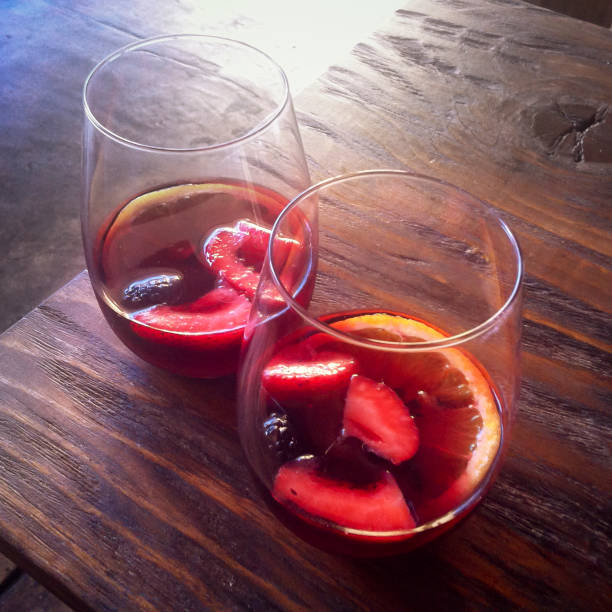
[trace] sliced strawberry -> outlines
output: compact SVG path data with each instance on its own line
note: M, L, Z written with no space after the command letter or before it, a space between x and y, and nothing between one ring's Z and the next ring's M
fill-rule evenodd
M275 477L272 494L279 503L296 507L312 517L326 520L347 528L380 532L412 529L416 526L414 519L393 476L387 471L382 472L380 480L363 487L357 487L353 484L325 476L320 472L318 460L312 458L297 460L283 465Z
M356 374L351 380L346 399L343 424L346 436L355 436L364 442L370 450L396 464L400 463L414 456L419 446L419 431L408 409L395 392L383 383Z
M286 347L273 357L263 371L262 384L271 396L285 408L300 431L305 445L314 452L324 452L336 439L341 432L345 393L351 377L356 371L357 363L351 355L337 351L318 351L306 340Z
M244 263L238 255L240 247L246 238L246 234L236 231L231 228L221 228L214 231L207 240L204 249L206 261L212 271L235 288L249 297L253 299L259 280L259 273Z
M137 313L131 324L134 331L142 337L168 344L177 345L183 344L204 346L230 343L241 337L249 315L251 304L247 299L230 287L220 286L210 291L196 301L177 305L159 305Z
M277 400L282 403L291 403L300 402L306 399L319 401L330 396L343 396L352 376L356 371L357 363L354 357L348 353L327 350L317 351L309 342L302 342L288 346L283 349L272 358L263 371L262 382L265 389Z
M267 229L245 220L240 220L231 228L220 228L214 231L206 241L204 248L205 259L212 271L239 291L251 299L254 297L259 281L259 273L264 260L271 232ZM279 238L275 246L275 255L281 262L285 259L290 248L298 243L289 239Z
M246 238L240 247L239 254L247 263L260 267L266 254L271 233L271 229L265 228L247 220L240 220L236 223L235 230L246 235ZM281 261L285 259L290 249L298 245L297 241L280 236L278 236L274 247L274 257Z
M239 253L246 263L254 265L261 265L265 256L271 234L271 230L260 226L248 220L240 220L235 224L234 231L244 235L245 237L240 246Z

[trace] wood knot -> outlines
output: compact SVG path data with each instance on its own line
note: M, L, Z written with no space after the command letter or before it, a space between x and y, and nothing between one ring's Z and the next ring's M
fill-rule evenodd
M568 158L576 162L612 163L612 116L607 105L603 104L596 106L591 104L575 103L563 103L557 102L536 111L533 116L533 129L536 137L544 146L550 158Z

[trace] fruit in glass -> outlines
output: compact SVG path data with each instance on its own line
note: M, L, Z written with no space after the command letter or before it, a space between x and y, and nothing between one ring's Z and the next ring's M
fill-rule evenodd
M94 251L99 275L105 288L100 300L101 308L116 334L135 352L156 365L196 376L204 371L210 376L231 373L237 361L244 329L258 282L273 222L286 203L286 198L257 186L224 182L168 186L139 196L119 208L102 230ZM204 230L203 218L212 226ZM284 241L288 249L293 245L290 241Z
M516 399L522 265L516 240L494 210L458 189L439 181L399 171L370 171L324 181L296 198L278 218L271 240L286 232L298 212L306 219L317 211L316 267L312 284L312 301L308 305L295 302L274 269L282 263L282 253L264 265L261 279L272 278L287 307L280 315L266 318L255 301L247 332L239 383L239 427L244 450L274 512L300 536L328 550L354 555L384 555L405 551L425 543L455 524L478 504L493 481L505 450Z
M214 377L235 372L244 328L259 279L272 224L289 199L310 182L285 75L269 57L248 45L216 37L180 35L157 38L129 45L102 61L88 77L84 90L85 113L83 235L90 279L102 311L117 336L136 354L155 365L185 376ZM296 242L286 241L279 245L291 250Z

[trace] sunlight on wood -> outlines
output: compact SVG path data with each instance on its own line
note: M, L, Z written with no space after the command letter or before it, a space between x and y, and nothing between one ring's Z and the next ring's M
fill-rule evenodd
M282 2L278 0L263 0L257 3L257 8L248 0L227 0L202 9L197 20L199 26L208 32L241 39L267 52L284 68L288 76L293 96L318 77L330 65L342 60L356 44L391 18L398 5L397 1L388 0L366 3L358 3L351 0L312 0L308 3L298 2Z

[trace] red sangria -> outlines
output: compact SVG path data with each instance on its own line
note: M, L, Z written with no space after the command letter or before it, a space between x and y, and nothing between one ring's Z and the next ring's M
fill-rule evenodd
M205 35L177 35L159 37L130 44L107 57L89 74L84 87L84 198L81 215L85 252L92 285L103 312L117 336L137 355L157 366L179 374L197 377L217 377L235 372L244 329L254 297L274 221L288 201L310 183L285 73L267 54L241 42ZM283 259L291 256L296 241L279 239L275 247ZM277 293L270 288L265 297L273 304Z
M104 287L99 299L104 314L118 336L137 354L151 363L183 375L213 377L235 371L243 333L257 286L269 239L271 226L286 203L286 198L264 188L226 182L212 182L165 187L139 196L122 205L103 228L95 250L99 277ZM279 257L287 258L296 241L282 238L278 241Z
M520 334L520 287L522 271L518 249L507 227L483 204L459 190L438 181L399 171L370 171L328 180L307 190L283 210L272 235L292 236L293 228L316 216L316 268L312 282L312 299L307 305L296 302L286 288L274 257L262 267L261 279L272 278L286 304L276 317L263 317L261 299L254 298L254 316L247 326L239 379L239 428L244 451L275 515L305 540L330 551L363 557L398 553L418 547L453 526L482 500L498 470L512 419L517 381L517 351Z
M483 485L494 467L500 446L502 429L497 395L485 372L470 355L456 348L405 354L354 346L337 340L310 327L285 339L263 369L262 382L268 409L261 426L262 444L274 476L271 496L286 509L313 526L323 529L332 525L350 539L388 544L402 538L404 533L455 510ZM393 343L441 341L446 336L428 324L393 312L331 314L322 318L329 327L361 337Z

